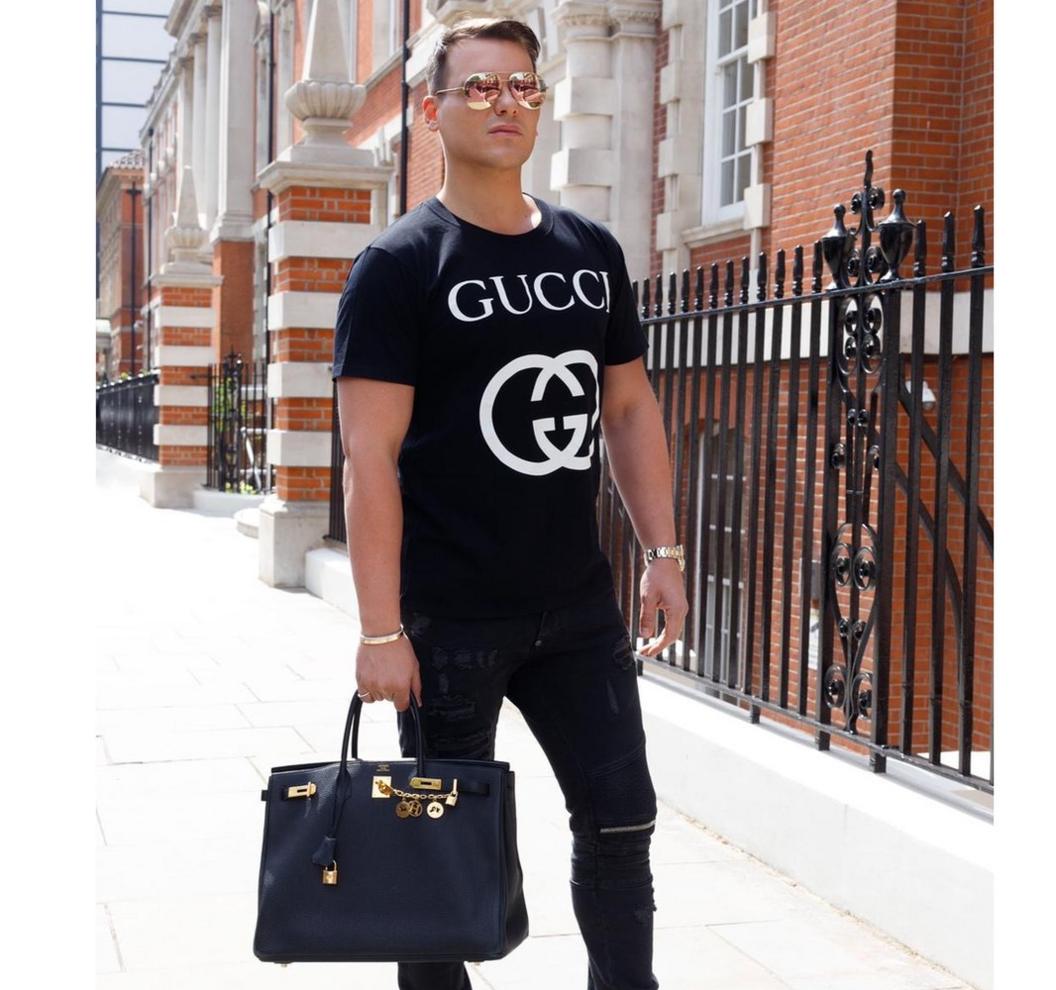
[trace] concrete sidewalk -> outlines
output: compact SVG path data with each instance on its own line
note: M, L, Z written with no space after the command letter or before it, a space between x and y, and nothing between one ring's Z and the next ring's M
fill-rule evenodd
M354 645L358 627L347 615L305 592L271 589L257 579L257 543L237 532L233 519L151 508L138 497L131 462L100 451L97 455L97 576L105 605L97 633L97 986L105 990L318 987L396 990L396 964L294 964L287 968L261 963L251 954L264 806L258 796L272 765L337 759L346 709L354 686ZM805 891L701 826L661 805L652 856L656 895L654 970L663 990L968 990L963 982ZM586 985L586 956L572 910L568 886L570 839L562 797L545 759L515 707L505 704L500 721L496 757L509 760L517 772L519 841L531 935L509 958L470 967L475 990L575 990ZM366 757L391 758L399 754L393 707L366 705L359 746Z

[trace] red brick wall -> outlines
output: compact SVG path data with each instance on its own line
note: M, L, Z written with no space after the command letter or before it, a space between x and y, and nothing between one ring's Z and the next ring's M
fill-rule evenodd
M252 359L253 293L253 281L255 246L253 241L231 241L221 240L214 244L212 267L213 274L223 276L223 282L212 290L215 320L212 341L215 355L222 357L232 351L239 353L247 360Z
M807 248L826 231L832 220L832 205L841 200L849 206L850 196L861 184L866 149L874 149L874 183L890 191L889 175L895 174L910 188L913 182L892 171L893 107L897 16L895 0L884 0L870 6L867 17L854 5L820 5L812 0L778 0L770 5L777 15L776 57L765 63L774 105L773 139L764 173L772 184L771 225L766 242L770 248L784 247L790 252L798 242Z

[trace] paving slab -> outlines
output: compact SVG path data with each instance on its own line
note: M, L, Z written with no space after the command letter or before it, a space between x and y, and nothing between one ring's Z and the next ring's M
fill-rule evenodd
M99 537L120 530L132 544L151 548L131 574L118 555L99 552L100 580L116 593L97 631L97 905L96 909L97 987L103 990L252 990L326 988L396 990L396 964L262 964L251 955L264 807L258 796L273 765L337 759L346 709L354 687L354 646L359 630L356 620L302 590L272 589L258 579L257 543L237 532L233 519L151 508L127 485L111 454L99 453L96 512ZM702 824L661 805L651 852L656 897L654 969L663 990L971 990L965 984L874 929L848 916L725 841ZM571 838L563 798L546 758L517 709L506 701L497 728L496 755L516 769L519 843L531 929L530 937L506 959L469 965L473 990L572 990L586 985L586 954L572 909L569 885ZM360 755L391 759L400 753L393 706L374 703L363 708Z

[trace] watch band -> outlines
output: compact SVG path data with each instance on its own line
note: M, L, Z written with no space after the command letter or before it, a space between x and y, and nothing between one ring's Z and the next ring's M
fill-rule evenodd
M682 544L677 545L661 546L646 548L644 551L646 563L650 563L656 559L665 558L669 558L677 560L681 571L685 571L684 548Z

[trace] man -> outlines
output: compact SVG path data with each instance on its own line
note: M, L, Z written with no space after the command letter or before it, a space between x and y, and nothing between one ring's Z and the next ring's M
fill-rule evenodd
M446 31L429 65L421 116L442 142L445 170L441 191L387 227L353 262L338 308L333 373L338 382L348 544L363 631L356 658L357 689L365 702L394 702L403 756L416 755L409 696L420 706L429 757L493 759L496 723L505 696L518 706L554 768L571 818L573 907L587 947L591 990L648 990L659 986L652 972L653 892L648 843L655 829L656 799L647 764L634 656L596 526L600 427L618 486L643 548L655 551L641 581L641 636L652 638L657 611L665 612L664 632L639 652L654 657L680 634L687 608L673 516L666 436L642 358L646 348L622 252L605 226L521 192L520 170L532 151L545 84L534 72L540 46L532 30L516 20L473 19ZM399 963L400 990L470 990L464 963Z

